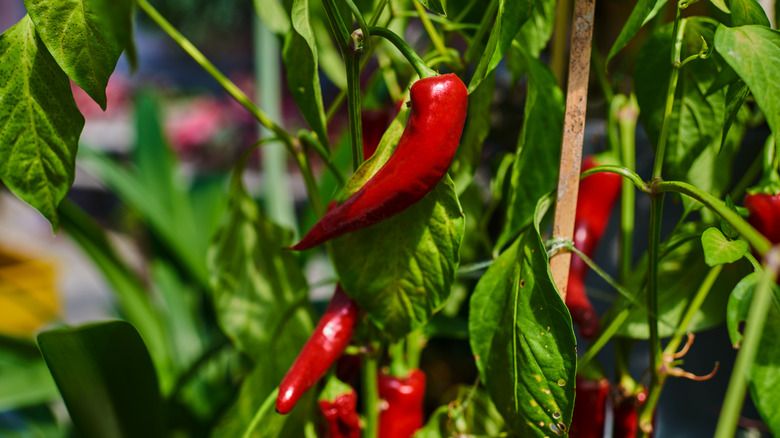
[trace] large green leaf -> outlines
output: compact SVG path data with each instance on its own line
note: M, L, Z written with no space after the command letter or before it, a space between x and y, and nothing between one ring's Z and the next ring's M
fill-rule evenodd
M465 223L452 181L446 175L432 192L407 210L375 225L343 236L333 240L335 264L343 288L387 335L398 338L424 325L434 313L442 307L450 293L459 259L459 250Z
M327 133L326 122L318 69L318 62L317 47L310 21L309 0L294 0L291 12L293 31L287 34L283 51L283 57L286 68L288 86L304 118L312 129L317 135L321 143L327 147L329 143Z
M40 350L62 395L74 425L85 438L125 437L164 437L162 405L157 379L150 357L139 334L129 323L122 321L110 321L73 328L63 328L41 332L37 337Z
M776 79L776 75L780 68L780 32L762 26L752 25L730 28L720 25L715 33L715 49L747 84L763 112L772 131L776 137L780 136L780 102L777 98L780 94L780 84Z
M680 70L669 127L669 133L664 160L664 170L670 178L685 180L691 165L706 148L711 146L718 150L725 122L725 89L712 90L712 85L715 81L721 68L716 57L697 59L684 65ZM646 43L638 56L634 78L637 98L645 128L652 144L657 144L664 115L669 75L671 71L670 55L673 39L671 24L657 30ZM717 22L704 18L685 19L685 30L682 53L683 58L698 53L702 48L702 39L706 40L710 47Z
M134 55L134 48L132 40L132 20L133 0L24 0L25 6L43 42L62 70L97 103L105 110L107 102L105 90L109 79L123 50L128 49L132 59Z
M291 233L268 220L245 190L237 173L231 186L227 213L209 251L208 259L213 291L213 299L219 324L238 349L254 359L268 354L270 346L276 343L282 330L288 330L292 333L289 340L279 348L292 348L303 343L312 329L312 322L306 307L308 286L293 253L282 249L290 243L292 237Z
M490 34L486 48L482 54L468 87L470 93L474 91L490 72L496 68L524 23L530 18L533 5L532 0L499 0L498 12Z
M780 402L780 303L778 303L778 290L776 285L773 289L773 302L768 314L761 337L757 355L749 373L749 385L751 396L762 418L774 436L778 436L780 432L780 410L776 409ZM735 287L728 302L727 324L733 345L737 345L741 343L742 336L740 332L740 326L745 322L753 294L759 282L760 277L759 273L752 273L743 278Z
M0 338L0 412L53 401L58 398L57 389L45 364L34 343L8 338Z
M729 0L729 7L731 14L732 26L738 26L755 24L764 26L771 27L770 22L762 6L755 0Z
M613 57L624 47L629 43L643 26L655 17L660 10L664 7L668 0L638 0L633 10L614 43L604 64L608 64Z
M538 58L540 53L546 46L552 34L555 19L556 1L552 0L533 0L533 6L532 13L528 20L522 26L516 37L516 39L533 58Z
M78 141L84 122L72 96L68 80L44 46L29 17L25 16L21 21L0 36L0 132L0 180L17 196L38 210L51 222L54 229L58 226L57 206L64 197L73 182Z
M477 285L471 299L469 321L471 346L481 378L496 405L515 434L524 437L546 437L565 434L571 421L574 403L574 381L576 370L576 343L568 310L558 294L551 277L546 251L537 228L529 226L511 246L496 259Z
M659 335L665 337L673 335L682 316L710 270L705 261L701 241L695 233L691 232L691 238L687 239L663 256L658 265L658 303ZM744 260L724 266L703 304L695 314L686 330L693 332L701 331L719 325L724 321L726 304L730 292L736 283L748 272L750 265ZM637 294L630 299L621 295L617 299L614 307L615 311L629 307L633 307L626 321L615 335L637 339L647 339L648 335L646 303L646 257L641 259L627 281L627 289ZM608 321L614 314L613 310L605 317Z
M495 74L490 74L469 97L468 109L466 122L459 146L450 169L449 173L453 180L458 194L462 194L471 183L480 161L483 144L490 131L491 123L491 105L493 101L495 86Z
M517 151L512 171L507 218L497 247L503 246L507 243L532 221L535 206L539 198L553 190L557 183L564 110L563 94L558 87L556 77L545 64L523 52L527 73L528 87L523 128L518 139Z

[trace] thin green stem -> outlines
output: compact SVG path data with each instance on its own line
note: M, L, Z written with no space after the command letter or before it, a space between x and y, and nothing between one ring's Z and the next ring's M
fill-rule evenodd
M317 184L313 173L308 155L299 150L294 156L297 164L301 171L308 196L314 210L318 217L321 217L325 212L325 206L319 192Z
M754 228L737 213L727 207L724 202L710 194L688 183L677 181L657 181L653 184L652 191L660 193L663 192L675 192L683 194L701 203L726 221L739 232L740 235L745 238L758 253L764 255L771 249L771 243L763 235Z
M680 20L680 8L678 6L674 23L674 29L673 33L674 37L671 61L671 70L668 85L663 118L657 146L656 150L656 154L652 176L653 180L661 177L665 151L668 139L675 95L676 91L676 87L679 75L682 40L686 21Z
M687 333L688 327L691 322L711 290L722 270L723 265L718 265L710 269L710 270L688 306L685 313L682 318L675 333L663 352L662 359L664 362L659 369L666 367L666 358L675 354L681 343L684 335ZM646 401L642 406L639 413L639 425L643 432L647 434L651 433L654 414L664 386L668 374L661 372L659 375L659 381L656 386L648 388L648 393Z
M566 64L568 51L567 46L569 42L569 30L571 18L572 4L572 0L557 0L553 39L552 43L551 68L553 72L558 80L558 84L561 89L565 89L565 79L567 66Z
M650 189L646 183L632 170L623 166L605 164L597 166L582 172L581 179L598 172L607 172L619 174L624 177L640 190L646 193L650 193Z
M476 4L481 2L483 0L470 0L468 4L462 9L458 15L453 21L457 23L461 22Z
M421 21L433 45L441 56L453 60L448 51L446 45L434 26L423 6L417 1L412 1L417 11L417 15ZM457 63L459 63L457 59L453 59Z
M606 327L602 329L598 336L590 345L578 362L578 367L586 367L609 341L626 321L632 310L630 306L627 306L614 316Z
M274 404L279 392L279 388L277 386L267 397L252 419L249 425L246 429L243 435L243 438L251 438L255 429L256 429L260 422L263 418L268 412Z
M406 58L421 78L425 78L437 75L436 71L427 66L421 57L401 38L396 34L390 30L385 28L371 26L369 29L372 35L384 38L394 45Z
M303 130L298 134L298 138L305 147L309 147L315 150L331 173L335 176L338 182L339 186L343 186L345 183L345 179L341 171L334 164L331 157L316 137L309 131Z
M624 180L622 185L621 196L621 227L620 236L621 254L618 279L623 282L627 279L632 266L633 236L635 221L635 191L630 181ZM620 134L620 155L622 164L629 169L635 169L635 135L639 109L635 99L632 95L618 110L617 117Z
M343 55L351 51L350 44L352 31L348 28L340 14L337 6L334 0L322 0L322 3L325 10L332 33Z
M176 29L150 4L145 0L138 0L137 3L140 8L193 59L208 73L240 104L254 117L264 126L271 131L284 142L285 146L292 152L292 137L283 129L272 121L267 115L254 105L250 99L232 82L217 69L193 44Z
M378 371L378 358L376 352L372 352L364 357L364 365L362 377L362 382L364 395L363 399L364 407L364 414L366 418L366 425L364 438L377 438L378 434L379 410L379 398L377 381Z
M348 87L347 88L347 97L350 131L350 142L352 153L352 165L353 171L357 169L363 161L362 132L361 107L360 72L359 54L345 54L344 62L345 60Z
M764 258L764 268L758 285L753 294L745 325L744 336L732 373L714 438L731 438L735 435L748 383L748 376L755 360L769 310L772 305L772 295L771 288L777 277L780 270L780 247L773 247Z
M662 222L664 194L651 195L650 228L648 243L648 270L646 299L647 313L647 320L649 335L649 379L648 392L651 393L661 385L659 373L662 362L657 314L658 304L658 267L660 260L659 250L660 242L660 231ZM640 423L640 428L643 432L647 432L646 425Z
M615 94L607 76L602 59L596 47L595 39L592 43L593 46L591 50L591 65L599 84L605 99L608 102L612 102Z

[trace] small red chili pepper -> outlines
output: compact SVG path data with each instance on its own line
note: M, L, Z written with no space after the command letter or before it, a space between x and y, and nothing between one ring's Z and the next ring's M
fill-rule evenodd
M329 304L310 337L280 384L276 405L276 409L281 415L290 412L302 395L316 383L343 352L351 340L359 314L359 309L353 300L346 295L342 288L338 285Z
M412 85L410 92L411 110L406 127L396 148L386 163L356 192L336 208L326 213L298 243L290 248L296 250L305 250L337 237L378 223L401 212L419 201L436 186L446 173L454 157L463 130L468 100L467 88L454 73L420 79Z
M425 374L417 368L411 370L407 376L403 378L392 376L380 371L378 378L378 390L379 396L383 401L383 407L380 415L379 426L379 438L408 438L413 436L415 432L423 426L423 407L426 379Z
M357 396L354 390L347 385L342 384L346 391L336 395L330 395L320 399L318 402L318 406L326 421L327 425L327 431L324 438L360 438L361 432L360 423L360 419L356 409L357 405Z
M606 228L612 208L620 192L622 181L621 175L607 172L599 172L585 178L580 182L574 228L574 246L588 256L592 257L598 244L602 237ZM598 317L585 291L584 280L587 270L587 265L578 255L572 254L571 266L567 285L566 304L570 311L573 321L579 325L582 336L586 338L593 338L599 332L599 324ZM599 165L593 156L588 156L584 161L582 168L583 172Z
M646 400L646 387L636 395L630 395L621 394L621 388L618 388L618 393L613 404L613 438L636 438L638 429L638 412Z
M780 194L773 194L757 192L747 194L744 199L743 206L749 210L748 222L774 244L780 243Z
M610 384L608 380L604 378L597 380L589 380L577 377L575 391L575 402L572 422L570 428L570 437L575 438L602 438L604 433L606 402L609 394Z

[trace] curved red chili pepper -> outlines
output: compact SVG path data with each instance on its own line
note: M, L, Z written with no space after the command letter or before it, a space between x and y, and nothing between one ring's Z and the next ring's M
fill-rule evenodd
M583 179L580 183L575 220L575 224L573 241L575 247L591 258L595 252L596 246L603 236L613 206L620 192L622 184L622 179L620 175L606 172L599 172ZM570 311L573 321L579 325L582 336L586 338L593 338L599 332L599 322L598 317L585 291L584 280L587 270L587 265L578 255L572 254L571 266L567 285L566 304ZM583 172L599 165L592 156L588 156L584 161L582 168Z
M330 302L323 315L293 364L280 384L276 405L276 410L281 414L286 414L293 408L302 395L316 383L343 352L351 340L359 314L359 309L353 300L346 295L339 284Z
M380 372L378 379L378 390L380 398L384 401L379 422L379 438L411 438L415 432L423 426L423 407L426 379L425 373L418 369L413 369L405 378L401 378Z
M608 380L604 378L597 380L588 380L577 377L576 381L575 394L575 402L572 422L570 428L570 438L603 438L604 430L606 407L606 402L609 394L610 384Z
M354 389L350 388L350 391L339 395L332 401L325 399L319 400L318 404L320 411L326 420L327 426L327 431L326 438L360 438L361 432L360 423L360 419L356 409L357 403L357 396Z
M753 226L774 244L780 243L780 194L773 194L760 193L747 194L744 199L743 206L749 210L748 222Z
M434 188L446 173L455 155L465 122L468 99L467 89L461 80L453 73L419 80L412 85L410 92L411 110L406 127L396 148L386 163L356 192L336 208L326 213L298 243L290 248L296 250L304 250L345 234L373 225L397 214L416 203Z

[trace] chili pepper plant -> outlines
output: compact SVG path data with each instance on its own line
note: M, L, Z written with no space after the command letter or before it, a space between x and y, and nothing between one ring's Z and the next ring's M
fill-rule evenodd
M301 115L296 124L243 92L155 7L155 0L23 0L28 14L0 36L0 174L4 186L79 245L104 275L115 296L117 320L45 329L33 339L7 339L2 348L43 370L35 393L17 388L8 406L25 426L59 437L74 431L80 436L346 437L383 438L477 436L665 436L680 428L727 438L751 424L779 436L780 311L776 278L780 267L777 135L780 131L780 37L762 3L752 0L637 0L625 15L600 1L595 15L572 16L572 0L255 0L252 5L259 34L260 73L283 69L285 89ZM135 92L135 145L127 164L78 142L85 122L72 96L70 80L105 110L106 87L122 53L135 66L134 25L170 38L263 128L257 137L226 152L230 168L217 177L186 180L161 128L159 97ZM120 255L107 231L68 196L78 163L120 198L135 219L134 241L146 251L142 270ZM668 422L663 395L684 379L701 386L719 382L717 395L690 404L690 425ZM729 366L688 369L685 363L703 353L693 335L721 329L720 350ZM564 125L587 109L586 145L563 142L574 166L561 168ZM591 54L569 47L591 23L596 33ZM579 172L581 158L588 155L579 187L558 182L560 170ZM549 259L573 252L571 271L553 275ZM572 240L552 217L564 207L575 219ZM264 184L244 177L262 155ZM48 407L61 397L70 420L58 420ZM336 290L328 303L310 298L311 289ZM583 64L591 80L565 86ZM457 364L447 363L440 345L456 346ZM585 100L566 102L566 96L591 84ZM288 181L302 182L302 197L289 190ZM259 82L260 95L279 92ZM574 196L577 207L565 207L564 198ZM755 409L742 411L747 396Z

